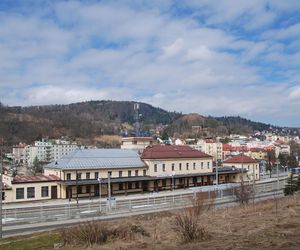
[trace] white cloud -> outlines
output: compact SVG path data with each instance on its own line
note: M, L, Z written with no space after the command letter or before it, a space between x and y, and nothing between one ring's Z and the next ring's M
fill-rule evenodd
M289 20L286 28L278 28L274 23L284 12L295 12L300 5L295 2L295 8L277 1L221 1L216 4L211 0L179 2L165 1L121 1L81 2L77 1L61 2L49 2L48 9L40 12L34 7L32 15L0 12L0 97L2 102L12 105L17 104L29 105L34 104L67 103L94 99L141 100L166 109L215 115L242 115L255 118L274 119L282 113L291 121L295 113L300 107L297 87L291 88L290 84L299 86L300 73L296 69L300 64L299 47L296 40L299 25ZM189 14L177 12L183 6L189 9ZM289 38L288 42L282 41ZM288 105L289 111L285 111Z

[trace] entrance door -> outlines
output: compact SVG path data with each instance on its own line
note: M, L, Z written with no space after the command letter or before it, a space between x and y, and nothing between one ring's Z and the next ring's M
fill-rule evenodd
M95 196L99 196L99 186L100 185L96 184L94 186L94 192L95 190L94 194Z
M147 181L143 181L142 184L142 189L144 192L148 191L148 185Z
M66 197L67 199L71 199L72 197L72 186L68 186L66 190Z
M51 199L57 199L57 186L51 186Z

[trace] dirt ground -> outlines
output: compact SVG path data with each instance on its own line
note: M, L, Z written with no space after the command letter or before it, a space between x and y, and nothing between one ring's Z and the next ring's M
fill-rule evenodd
M94 247L90 249L114 249L118 250L133 249L183 249L187 250L192 249L288 249L300 249L300 193L292 197L286 197L277 200L273 199L255 204L251 204L243 208L239 207L224 209L214 209L208 212L203 213L202 218L202 222L207 232L206 240L183 244L171 227L174 219L174 212L140 216L122 220L112 223L119 223L123 224L128 223L132 223L143 226L150 236L138 236L133 239L119 240L107 243L101 246Z

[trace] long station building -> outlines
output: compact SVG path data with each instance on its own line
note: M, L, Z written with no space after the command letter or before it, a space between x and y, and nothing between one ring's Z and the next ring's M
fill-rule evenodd
M213 165L213 158L209 155L188 146L164 145L159 144L146 147L141 155L136 150L124 149L79 149L45 166L44 171L44 178L39 177L28 178L28 183L24 177L20 182L20 177L15 177L5 183L7 188L8 195L4 195L4 202L13 202L34 200L45 199L76 199L86 197L92 198L101 195L107 197L110 183L111 195L127 195L131 193L157 192L165 190L181 189L199 186L212 185L216 182L216 169ZM227 165L226 167L218 167L218 183L238 182L242 173L241 168ZM17 189L9 187L18 185Z

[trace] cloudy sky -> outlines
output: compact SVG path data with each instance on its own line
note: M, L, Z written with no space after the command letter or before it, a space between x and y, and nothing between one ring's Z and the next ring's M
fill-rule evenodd
M221 116L226 115L239 115L251 119L279 125L300 126L300 0L256 0L246 1L234 0L214 1L210 0L172 1L165 0L82 1L60 1L0 0L0 101L7 105L34 105L64 103L104 99L141 101L173 111L180 111L185 113L196 112L205 115Z

